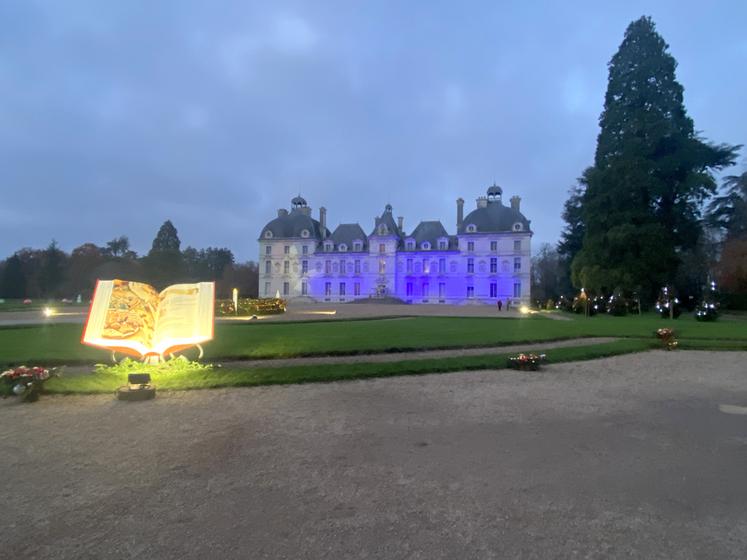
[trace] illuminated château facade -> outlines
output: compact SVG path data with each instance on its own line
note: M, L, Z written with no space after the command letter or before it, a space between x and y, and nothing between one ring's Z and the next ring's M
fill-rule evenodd
M487 195L477 198L476 208L464 218L464 200L457 199L456 235L449 235L440 221L422 221L409 234L405 231L402 217L394 219L391 205L386 205L383 213L375 219L373 230L367 235L359 224L341 224L331 233L327 228L326 208L319 208L319 221L312 218L311 209L301 196L292 198L290 211L280 208L277 216L261 230L259 238L259 279L260 297L272 297L279 292L282 298L324 302L345 302L362 298L392 296L410 303L496 304L498 300L516 305L527 304L529 300L532 233L529 222L520 211L520 197L512 197L508 206L502 203L502 189L494 184L487 191Z

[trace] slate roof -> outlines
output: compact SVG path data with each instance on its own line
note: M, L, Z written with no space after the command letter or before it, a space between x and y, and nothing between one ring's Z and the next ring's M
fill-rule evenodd
M353 252L353 242L359 239L362 243L362 251L367 251L368 247L367 238L364 231L358 223L352 223L350 224L340 224L335 230L330 237L330 240L334 243L333 250L335 252L339 251L339 245L343 244L347 245L347 252ZM323 252L323 245L320 251Z
M514 224L518 222L522 224L522 232L530 232L530 223L521 212L503 204L499 199L492 201L488 201L486 207L474 210L465 217L462 224L458 229L458 234L466 233L466 229L469 224L475 224L478 233L493 232L508 232L513 231Z
M387 204L384 211L381 216L375 218L375 225L373 230L370 235L373 236L378 235L378 228L381 223L384 223L388 229L387 235L394 235L401 238L403 233L399 229L392 215L392 209L391 205Z
M432 250L438 250L438 240L445 238L448 240L448 249L452 250L456 248L458 242L456 237L449 235L440 221L421 221L412 233L405 238L407 239L414 238L416 245L416 250L421 250L423 242L428 241Z
M305 229L309 231L309 239L321 240L322 236L319 222L311 217L302 207L291 211L286 215L280 216L269 222L262 230L260 234L260 239L265 239L265 234L268 230L272 232L273 238L302 238L301 232ZM328 229L325 234L329 237L330 233Z

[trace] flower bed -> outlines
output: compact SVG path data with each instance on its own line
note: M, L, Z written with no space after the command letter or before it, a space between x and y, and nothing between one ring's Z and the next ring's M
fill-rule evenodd
M215 311L217 316L227 316L238 315L242 316L261 315L268 315L284 313L286 309L286 301L278 298L262 298L258 299L246 298L238 298L238 314L231 299L216 300L215 305Z
M3 397L14 395L19 396L23 402L33 402L38 400L39 396L43 389L44 382L52 376L57 374L53 370L49 370L38 366L32 367L21 366L19 367L7 370L0 374L0 381L2 386L0 389Z
M514 357L510 357L508 360L508 367L524 371L535 371L539 369L541 364L546 362L546 354L538 354L530 353L528 354L522 353Z

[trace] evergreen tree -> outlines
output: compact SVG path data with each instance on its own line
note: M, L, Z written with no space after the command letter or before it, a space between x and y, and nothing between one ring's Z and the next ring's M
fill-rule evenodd
M180 242L177 230L168 219L160 228L152 244L152 248L145 259L146 271L151 282L159 288L165 287L172 283L185 280L184 260L180 248Z
M64 279L67 256L64 252L59 249L57 243L53 240L42 255L42 262L39 274L39 285L42 297L58 297Z
M594 164L584 175L587 187L580 204L584 233L582 247L573 260L573 277L575 286L610 292L618 286L629 292L639 287L650 299L659 286L675 278L682 251L693 249L701 235L700 207L705 199L715 191L715 183L711 172L732 164L738 147L711 144L698 137L683 104L683 89L675 77L676 63L651 19L644 16L630 24L620 47L609 63L609 77Z
M715 197L708 208L708 221L711 226L718 228L723 232L725 240L747 236L747 171L738 176L729 176L725 178L723 186L725 194Z
M26 278L21 260L18 255L14 254L6 260L2 278L2 282L0 285L0 297L7 298L21 299L26 297Z

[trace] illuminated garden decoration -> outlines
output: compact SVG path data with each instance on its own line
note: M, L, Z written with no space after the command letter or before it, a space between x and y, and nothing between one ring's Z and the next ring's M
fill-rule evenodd
M215 311L217 316L231 316L236 315L243 316L280 314L286 312L286 302L284 299L270 298L252 299L254 298L237 298L236 304L233 300L225 299L215 301Z
M51 377L56 375L56 371L40 367L31 367L22 366L7 370L0 374L0 393L4 397L15 395L20 397L23 402L33 402L38 400L39 396L43 389L44 382Z
M658 299L656 303L656 309L662 318L677 319L681 313L680 301L673 292L672 288L668 286L664 286L661 291Z
M661 340L664 347L668 350L674 350L678 346L678 342L675 337L675 334L673 330L668 328L661 328L656 331L656 336Z
M214 284L210 282L191 284L175 284L159 292L148 284L120 280L98 281L82 340L84 344L104 348L114 352L127 354L151 363L162 361L166 357L196 346L202 355L201 344L213 338L214 308Z
M716 289L716 284L712 281L710 284L709 289L705 291L702 301L698 305L695 310L695 319L698 321L715 321L718 317L718 297Z
M546 354L521 353L516 356L508 358L508 367L524 371L535 371L539 369L542 363L546 362Z

